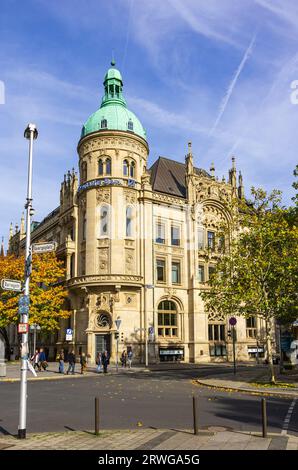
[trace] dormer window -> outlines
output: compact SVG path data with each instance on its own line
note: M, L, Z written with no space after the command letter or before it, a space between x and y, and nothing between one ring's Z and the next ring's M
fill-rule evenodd
M106 129L107 127L107 120L106 119L102 119L101 122L101 127L102 129Z
M133 130L133 122L134 121L130 120L128 122L128 130L134 131Z

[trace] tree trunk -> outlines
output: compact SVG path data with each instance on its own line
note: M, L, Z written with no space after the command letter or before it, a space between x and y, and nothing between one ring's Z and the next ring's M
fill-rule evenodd
M270 320L266 320L266 338L267 356L268 364L269 368L270 376L271 377L270 382L275 384L276 383L274 367L273 360L272 352L271 333L271 329Z
M5 341L5 357L9 362L10 360L10 344L9 339L6 328L2 327L1 329L0 327L0 333L3 337Z

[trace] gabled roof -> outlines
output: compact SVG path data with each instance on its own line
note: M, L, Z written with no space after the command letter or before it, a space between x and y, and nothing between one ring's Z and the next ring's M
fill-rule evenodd
M165 157L159 157L149 170L151 174L151 181L152 187L154 191L160 192L176 196L186 198L186 193L185 178L186 168L185 164L170 159ZM202 176L212 178L205 170L198 168L194 168L195 174Z

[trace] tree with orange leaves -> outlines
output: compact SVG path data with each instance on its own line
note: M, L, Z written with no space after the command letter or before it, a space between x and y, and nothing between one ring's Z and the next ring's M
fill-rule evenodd
M55 253L40 254L33 254L32 271L30 279L30 294L29 323L32 324L36 323L40 325L42 331L51 332L60 329L59 320L70 316L70 312L63 308L65 299L67 296L67 291L63 285L63 281L65 277L65 269L63 265L63 261L57 260ZM0 288L0 331L5 339L7 348L9 348L7 330L7 326L11 324L17 324L19 320L18 307L19 293L11 291L5 291ZM12 255L0 256L0 279L7 279L24 280L24 257L16 257Z

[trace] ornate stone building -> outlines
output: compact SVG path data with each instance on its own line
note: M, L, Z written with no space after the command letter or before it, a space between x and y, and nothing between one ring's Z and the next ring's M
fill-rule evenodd
M200 292L208 287L208 279L227 243L218 235L221 223L231 224L232 215L226 207L233 198L244 198L244 192L241 173L237 178L234 158L227 182L215 178L213 164L209 173L194 166L191 143L184 164L160 156L149 169L147 165L149 150L145 132L139 120L127 107L122 92L122 76L113 62L104 79L104 96L100 107L84 124L78 146L79 176L73 171L68 173L61 184L60 205L41 222L32 226L32 242L57 240L57 255L66 261L69 308L72 312L70 319L62 321L58 334L50 339L50 355L59 348L82 350L90 354L91 362L95 361L96 353L108 348L114 360L116 348L116 318L121 320L119 332L120 350L132 348L134 357L144 361L147 352L150 361L181 360L195 362L232 360L232 348L227 320L215 314L206 314ZM237 318L237 355L239 360L255 359L257 345L257 333L261 329L256 319ZM9 250L18 254L24 247L24 219L14 234L11 226ZM66 342L66 328L73 329L73 341Z

